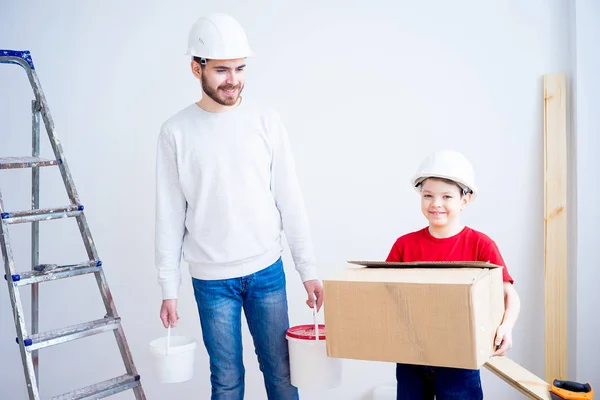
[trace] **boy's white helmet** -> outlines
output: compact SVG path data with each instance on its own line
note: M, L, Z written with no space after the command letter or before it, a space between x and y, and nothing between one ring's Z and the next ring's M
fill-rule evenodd
M473 197L477 195L477 188L475 184L475 179L474 168L467 158L462 154L453 150L440 150L428 156L421 164L410 182L416 190L420 191L419 186L426 178L440 178L452 180L458 184L466 193L471 192Z
M196 21L189 32L188 41L187 55L198 57L205 59L221 59L219 60L245 58L254 54L249 44L244 30L237 20L227 14L221 13L211 13L200 18Z

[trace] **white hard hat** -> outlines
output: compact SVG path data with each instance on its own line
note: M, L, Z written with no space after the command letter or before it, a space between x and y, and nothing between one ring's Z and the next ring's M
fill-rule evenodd
M474 168L467 158L462 154L453 150L440 150L428 156L421 164L410 182L416 190L420 191L419 186L426 178L441 178L451 180L457 183L463 189L465 193L471 192L474 198L477 193L477 188L475 184L475 179Z
M187 55L198 57L205 59L232 59L245 58L254 54L250 47L245 33L242 27L234 18L227 14L221 13L212 13L199 18L193 25L189 33Z

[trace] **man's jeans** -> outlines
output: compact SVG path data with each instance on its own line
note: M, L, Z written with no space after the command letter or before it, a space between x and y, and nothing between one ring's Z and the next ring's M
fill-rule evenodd
M290 382L289 354L285 334L289 326L286 282L282 262L280 258L277 262L265 269L245 277L221 280L203 280L193 279L193 286L199 312L203 338L210 360L212 400L243 400L245 370L242 357L241 313L243 309L253 340L260 368L263 373L268 400L298 400L298 391Z
M397 400L433 400L435 395L435 400L483 400L483 395L479 370L474 370L454 368L419 366L421 365L397 364L396 370L397 386Z

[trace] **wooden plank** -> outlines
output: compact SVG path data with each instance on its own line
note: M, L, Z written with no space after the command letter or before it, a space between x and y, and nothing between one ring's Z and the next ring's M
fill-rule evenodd
M567 380L567 187L567 144L566 75L562 74L548 74L544 76L544 174L545 178L544 193L545 202L544 237L545 307L545 380L551 382L554 378Z
M550 385L545 381L505 356L500 357L492 357L484 366L493 373L502 379L530 399L541 400L550 400Z

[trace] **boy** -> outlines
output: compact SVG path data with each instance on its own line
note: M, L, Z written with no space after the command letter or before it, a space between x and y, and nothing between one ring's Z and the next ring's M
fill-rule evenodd
M425 159L412 180L412 184L421 195L421 211L430 223L428 227L402 236L395 242L386 260L390 262L441 261L483 261L502 266L504 286L505 312L501 325L497 328L494 356L504 355L512 345L512 329L517 319L520 309L520 300L513 286L514 282L494 241L484 234L460 224L460 214L477 195L472 164L461 154L451 150L442 150L434 153ZM396 364L397 400L423 400L427 399L446 400L481 400L483 396L479 370L400 364Z

